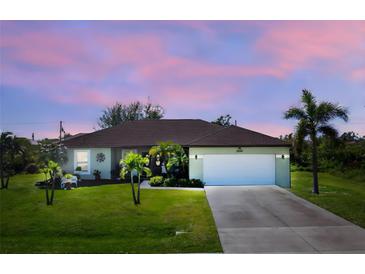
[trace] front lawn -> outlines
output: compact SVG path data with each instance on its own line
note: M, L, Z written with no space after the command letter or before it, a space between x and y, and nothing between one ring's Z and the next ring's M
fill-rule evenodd
M319 173L319 183L320 195L311 194L312 186L312 174L309 172L297 171L292 173L292 192L299 196L308 200L313 203L334 213L352 222L365 228L365 181L357 181L336 176L326 173Z
M133 204L129 185L109 185L94 187L83 187L69 191L61 190L56 191L54 205L46 207L44 191L34 187L34 183L42 179L42 175L16 175L9 183L9 189L0 191L1 206L0 211L0 253L154 253L223 252L221 247L211 212L205 196L205 192L199 191L167 190L141 190L141 205L137 207ZM176 231L182 231L189 232L176 235Z

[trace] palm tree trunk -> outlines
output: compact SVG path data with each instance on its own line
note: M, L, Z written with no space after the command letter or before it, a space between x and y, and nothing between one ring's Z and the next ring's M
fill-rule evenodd
M51 196L50 199L49 204L52 205L53 203L55 188L55 180L52 180Z
M135 193L133 178L133 175L131 171L131 182L132 194L135 206L136 204L137 206L137 201Z
M311 136L312 142L312 164L313 182L313 193L318 194L319 194L318 177L318 165L317 140L316 135L314 132Z
M1 185L1 189L4 189L5 187L5 178L3 168L4 168L3 163L3 151L1 148L0 155L0 169Z
M10 176L7 176L5 182L5 188L8 189L8 185L10 178Z
M46 182L45 192L46 196L46 204L49 205L50 204L49 199L49 194L48 190L49 186L49 182L47 180Z
M140 204L140 183L141 185L140 178L140 174L138 174L138 186L137 199L137 203Z

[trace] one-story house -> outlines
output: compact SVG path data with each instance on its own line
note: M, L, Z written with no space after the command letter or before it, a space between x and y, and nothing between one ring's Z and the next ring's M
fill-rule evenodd
M65 140L63 144L67 147L68 161L62 169L72 173L76 172L77 167L82 169L78 172L82 178L93 179L93 170L101 170L101 178L110 179L113 171L118 165L120 160L130 151L146 154L151 147L162 141L170 141L180 144L189 154L189 178L200 179L208 185L278 185L284 187L290 187L290 166L289 151L290 145L279 139L237 126L222 126L198 119L164 119L160 120L148 120L128 121L114 127L76 136Z

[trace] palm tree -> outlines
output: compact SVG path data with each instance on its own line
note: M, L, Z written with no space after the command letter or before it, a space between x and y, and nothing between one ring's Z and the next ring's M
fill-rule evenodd
M17 140L16 136L11 132L2 132L0 138L0 171L1 185L1 189L7 189L9 181L10 176L14 174L14 162L15 156L19 154L24 153L22 149Z
M144 157L143 157L139 154L131 152L126 155L125 159L124 159L120 161L120 165L122 166L122 169L120 173L120 176L124 179L127 174L130 173L131 179L132 194L135 205L140 204L140 188L141 180L140 178L142 173L145 172L147 175L147 177L151 176L151 170L147 167L146 166L149 162L148 158ZM134 184L133 177L133 172L136 172L138 177L138 184L137 197L136 197Z
M53 203L55 189L55 185L57 176L61 177L62 171L60 166L57 162L51 161L48 162L48 167L51 177L51 196L48 201L48 205L52 205ZM47 197L48 195L48 190L49 184L47 184ZM48 200L48 197L47 198Z
M296 130L296 136L297 140L301 141L308 136L310 137L312 149L312 161L313 183L313 193L319 194L318 181L318 173L317 144L318 146L317 138L318 134L334 137L337 136L337 130L328 123L335 118L339 118L345 121L348 121L348 113L347 109L337 104L334 104L330 102L322 102L318 103L310 91L303 89L301 99L302 107L292 107L284 113L284 119L295 119L299 120Z
M61 169L58 163L57 163L53 161L49 161L45 166L40 169L40 172L44 174L45 176L45 185L46 203L47 205L51 205L53 204L55 188L56 178L61 175ZM49 188L51 185L51 196L49 196ZM48 175L50 176L50 180L48 180Z
M171 171L172 168L176 168L179 170L178 174L180 175L178 176L185 175L186 166L188 165L188 157L185 152L183 148L179 145L176 145L175 148L176 149L172 152L171 152L170 156L167 161L166 168L167 166L167 170Z

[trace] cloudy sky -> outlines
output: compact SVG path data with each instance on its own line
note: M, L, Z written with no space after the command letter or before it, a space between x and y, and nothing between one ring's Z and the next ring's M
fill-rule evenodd
M312 90L319 100L329 100L348 107L350 111L350 121L333 123L342 131L352 130L365 135L365 22L337 21L144 21L21 21L17 22L1 21L0 26L0 116L0 129L12 131L21 136L30 137L33 131L37 138L57 136L58 121L62 119L66 131L73 133L93 131L97 126L97 119L104 108L118 101L124 103L136 100L146 101L148 97L154 103L160 104L166 108L166 118L200 118L210 121L222 114L229 113L242 126L274 136L291 132L296 122L282 119L283 112L290 106L298 104L301 90L305 88Z

